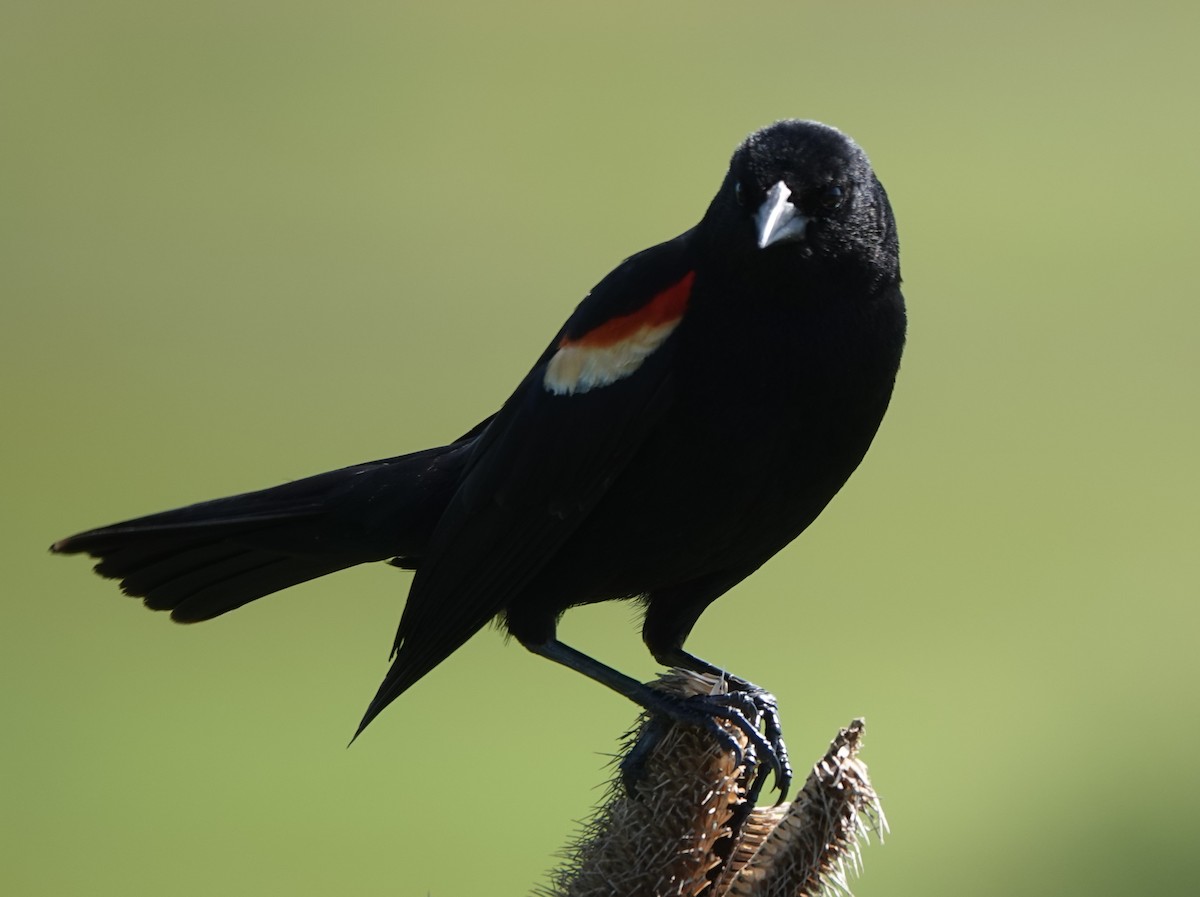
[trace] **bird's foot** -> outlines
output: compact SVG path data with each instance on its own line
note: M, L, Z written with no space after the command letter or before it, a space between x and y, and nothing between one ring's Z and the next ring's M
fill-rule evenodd
M755 803L766 781L767 770L773 771L775 787L780 791L780 801L787 794L792 778L792 772L782 735L776 699L768 692L743 680L729 679L730 691L724 694L701 695L681 697L655 691L646 708L652 715L639 738L622 762L621 774L627 789L632 793L643 772L647 760L674 722L704 728L714 737L722 749L732 753L736 766L746 766L749 785L747 798ZM746 748L736 736L735 731L745 737Z

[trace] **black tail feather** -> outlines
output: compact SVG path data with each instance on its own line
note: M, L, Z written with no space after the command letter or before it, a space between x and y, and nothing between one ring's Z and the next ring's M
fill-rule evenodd
M97 559L96 573L120 581L123 591L156 610L170 610L172 618L183 623L209 619L276 591L361 563L402 557L406 566L415 566L456 483L463 454L460 444L338 470L264 490L205 502L84 532L55 543L50 550L64 554L85 553Z

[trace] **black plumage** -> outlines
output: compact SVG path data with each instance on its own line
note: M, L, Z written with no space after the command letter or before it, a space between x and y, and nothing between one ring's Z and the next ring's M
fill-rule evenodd
M786 759L771 696L733 677L737 698L682 701L667 698L556 641L555 622L572 605L635 597L645 603L644 640L660 662L711 672L718 669L684 651L683 643L703 609L785 546L813 521L861 461L888 406L906 334L896 230L888 199L860 148L839 131L813 122L784 121L753 134L736 150L721 188L696 228L625 260L586 297L498 413L448 445L84 532L55 543L53 551L98 557L97 571L181 622L208 619L282 588L353 565L385 560L416 571L399 627L391 666L359 729L495 617L525 646L601 681L654 712L699 723L719 715L742 727L780 777L787 779ZM759 711L765 715L765 739L746 719Z

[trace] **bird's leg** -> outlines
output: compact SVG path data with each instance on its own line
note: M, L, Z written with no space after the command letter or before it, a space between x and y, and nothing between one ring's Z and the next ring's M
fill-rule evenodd
M759 712L759 704L753 694L704 695L686 698L674 696L650 687L566 645L554 638L539 642L525 642L525 648L577 671L621 694L654 715L677 722L707 729L725 749L733 752L737 765L763 756L776 772L776 781L791 781L785 753L781 762L776 748L758 729L753 718ZM649 736L631 750L630 761L621 767L627 787L633 785L646 757L665 732L665 726L651 725L646 730ZM750 749L744 751L738 741L717 720L728 722L746 737Z
M643 639L653 655L660 663L724 679L729 687L729 694L709 697L710 702L727 701L739 705L747 717L761 719L769 750L763 751L764 765L773 768L775 784L784 800L790 787L792 775L776 700L771 693L687 652L683 646L696 621L707 606L741 579L745 571L726 574L718 574L654 592L650 595L643 624ZM750 789L750 796L756 799L764 784L760 767Z

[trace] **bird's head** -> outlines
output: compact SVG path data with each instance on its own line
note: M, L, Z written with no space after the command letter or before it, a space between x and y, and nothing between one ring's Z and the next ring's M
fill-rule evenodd
M825 270L841 268L869 269L874 279L896 282L899 277L898 245L892 212L884 189L875 176L867 157L855 142L835 128L812 121L783 120L750 135L735 151L724 183L707 212L703 225L711 239L722 242L722 251L741 257L760 254L763 261Z

